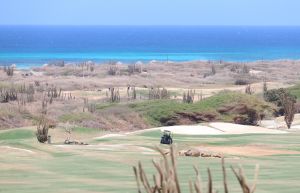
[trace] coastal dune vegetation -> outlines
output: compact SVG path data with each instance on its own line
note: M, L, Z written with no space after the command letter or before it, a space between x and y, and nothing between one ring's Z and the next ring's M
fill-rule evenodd
M54 123L71 122L81 127L94 128L101 128L105 130L128 130L144 129L153 126L200 123L210 121L221 121L241 123L254 125L261 119L265 117L269 118L276 113L278 105L271 101L265 101L263 95L263 82L267 80L268 90L291 87L287 89L292 95L299 96L297 92L297 82L299 78L297 70L286 72L293 68L282 67L288 65L298 65L297 61L260 61L245 63L215 61L181 62L175 63L153 62L146 64L139 62L127 65L119 62L111 62L107 64L97 65L92 61L77 64L64 62L54 63L48 65L27 70L22 70L11 67L3 67L0 86L1 100L2 128L10 128L35 124L41 115L46 115ZM7 72L9 68L14 69L14 74L8 76ZM130 121L134 118L135 122Z

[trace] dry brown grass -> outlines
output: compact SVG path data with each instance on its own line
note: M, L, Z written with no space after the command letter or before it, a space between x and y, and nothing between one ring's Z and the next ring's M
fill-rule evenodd
M79 64L69 65L65 63L63 67L53 66L49 66L37 68L27 71L28 76L24 76L25 71L15 70L13 76L7 76L3 70L0 71L0 77L1 85L25 85L35 89L29 92L25 92L20 95L20 100L16 101L12 101L8 104L0 104L0 107L5 110L12 109L11 113L1 117L1 127L8 128L18 126L23 126L32 124L32 120L39 116L45 109L42 104L44 97L47 102L47 115L50 119L57 120L65 114L82 112L83 106L83 99L87 98L89 102L90 111L95 112L95 104L107 103L111 97L107 96L108 88L116 88L119 96L113 97L122 103L126 103L132 100L149 100L149 88L165 88L167 91L166 98L182 100L185 93L193 92L192 97L194 102L215 94L225 89L243 92L245 92L245 86L236 86L232 83L238 78L247 78L254 82L251 86L255 91L262 92L263 88L262 80L268 79L268 89L282 87L286 87L290 83L295 82L299 77L300 69L296 67L300 65L300 61L269 61L263 62L259 61L246 64L250 73L243 73L243 64L225 62L212 64L211 62L201 61L194 62L162 63L159 62L146 64L139 64L137 70L133 69L137 73L129 73L128 65L124 64L117 64L119 73L113 76L108 74L107 71L112 64L96 65L90 62ZM101 117L96 112L94 116L99 116L96 120L87 120L79 124L82 126L89 126L105 128L117 128L117 130L126 128L126 124L131 129L139 127L144 128L145 122L140 117L137 124L132 124L128 119L137 116L136 114L129 112L127 116L115 113L104 115ZM212 71L217 72L212 76L203 78L204 73L211 73ZM132 88L128 95L128 84ZM112 125L117 123L117 127ZM15 111L17 108L19 112Z
M97 65L93 67L93 71L88 70L85 68L83 69L79 66L75 66L65 65L65 67L60 67L52 66L39 68L32 71L33 76L23 77L21 72L16 71L14 77L1 76L0 80L11 80L15 82L24 82L24 81L33 83L38 80L42 83L48 82L50 84L57 85L61 85L63 90L94 89L98 88L119 87L124 87L128 85L136 85L137 87L150 86L192 88L198 88L206 84L224 85L225 84L233 84L236 79L241 78L249 79L254 82L261 82L265 78L271 82L294 82L299 80L300 69L297 67L300 65L300 61L259 61L248 63L246 65L250 73L242 73L243 69L243 64L225 62L221 64L215 64L214 67L217 73L213 76L203 78L205 73L210 73L212 66L209 62L201 61L195 61L195 62L163 63L153 63L141 65L143 69L146 67L148 71L128 76L128 65L119 65L120 72L127 72L120 75L112 76L106 73L110 66L109 64ZM235 67L239 69L235 71L231 69Z

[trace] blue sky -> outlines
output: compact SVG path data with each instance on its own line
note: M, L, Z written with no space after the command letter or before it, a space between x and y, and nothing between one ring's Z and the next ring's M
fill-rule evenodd
M0 0L0 25L300 25L300 0Z

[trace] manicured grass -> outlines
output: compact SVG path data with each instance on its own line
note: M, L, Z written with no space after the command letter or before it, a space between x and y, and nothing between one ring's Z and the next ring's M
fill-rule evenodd
M42 191L44 193L83 192L120 193L131 193L136 192L136 186L132 169L132 166L137 164L140 159L149 175L149 179L155 170L151 162L152 159L159 159L158 154L145 154L142 149L132 150L133 149L121 150L117 149L107 150L105 149L101 150L102 145L117 145L127 144L129 148L136 147L153 148L159 144L160 131L154 131L121 137L107 138L104 140L91 141L90 144L99 145L85 148L85 146L68 146L68 148L64 148L46 144L40 144L36 142L34 136L30 138L17 130L12 130L24 136L18 139L18 144L14 145L16 142L16 137L7 138L5 142L0 141L0 145L10 146L33 150L34 154L24 154L19 155L13 152L9 152L5 154L0 154L0 188L1 192L10 193L18 192L23 193L37 193ZM260 164L260 170L257 193L283 193L298 193L300 188L299 182L300 164L300 154L295 153L288 155L276 155L259 157L250 155L241 157L226 155L229 190L233 193L240 193L241 191L238 184L229 168L230 164L236 166L242 163L246 174L251 183L255 164ZM191 146L203 145L226 146L234 146L255 145L262 144L267 147L283 150L289 150L300 151L300 134L296 133L291 134L277 135L231 135L209 136L194 136L174 135L174 140L178 148L182 149ZM220 159L214 159L187 157L178 157L178 168L179 178L182 185L183 193L188 192L188 179L195 179L195 174L193 170L193 165L199 166L205 187L207 180L206 168L210 167L214 181L214 187L219 189L222 193L222 174L221 170ZM166 148L168 146L160 146Z
M34 132L29 130L24 130L18 129L20 130L12 130L4 131L0 133L0 140L18 140L31 138L35 136Z
M298 101L300 101L300 84L298 84L292 87L288 88L288 90L292 95L296 96Z
M100 129L91 128L81 127L74 127L73 129L72 127L72 132L83 133L94 133L100 131Z

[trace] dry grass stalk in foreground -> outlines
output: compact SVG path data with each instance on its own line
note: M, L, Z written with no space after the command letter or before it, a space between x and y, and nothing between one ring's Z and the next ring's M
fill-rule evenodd
M153 176L153 180L154 184L150 186L150 181L149 181L146 173L141 162L139 162L138 167L134 166L133 168L137 184L138 193L146 192L147 193L182 193L182 192L177 172L176 158L175 154L175 150L173 146L171 146L170 151L170 156L167 156L163 150L159 148L157 148L163 158L160 162L153 160L153 164L157 170L157 174ZM256 181L258 174L259 167L256 166L255 174L253 184L254 185L250 186L245 177L243 169L240 167L236 169L232 167L231 168L237 179L241 187L243 193L254 193L256 189ZM204 193L199 170L195 167L194 167L196 174L196 180L193 182L189 180L189 187L190 193ZM222 158L223 183L224 187L224 193L229 193L226 170L224 160ZM209 168L207 169L208 175L208 184L206 188L208 193L213 193L218 191L213 190L213 182L211 172Z

